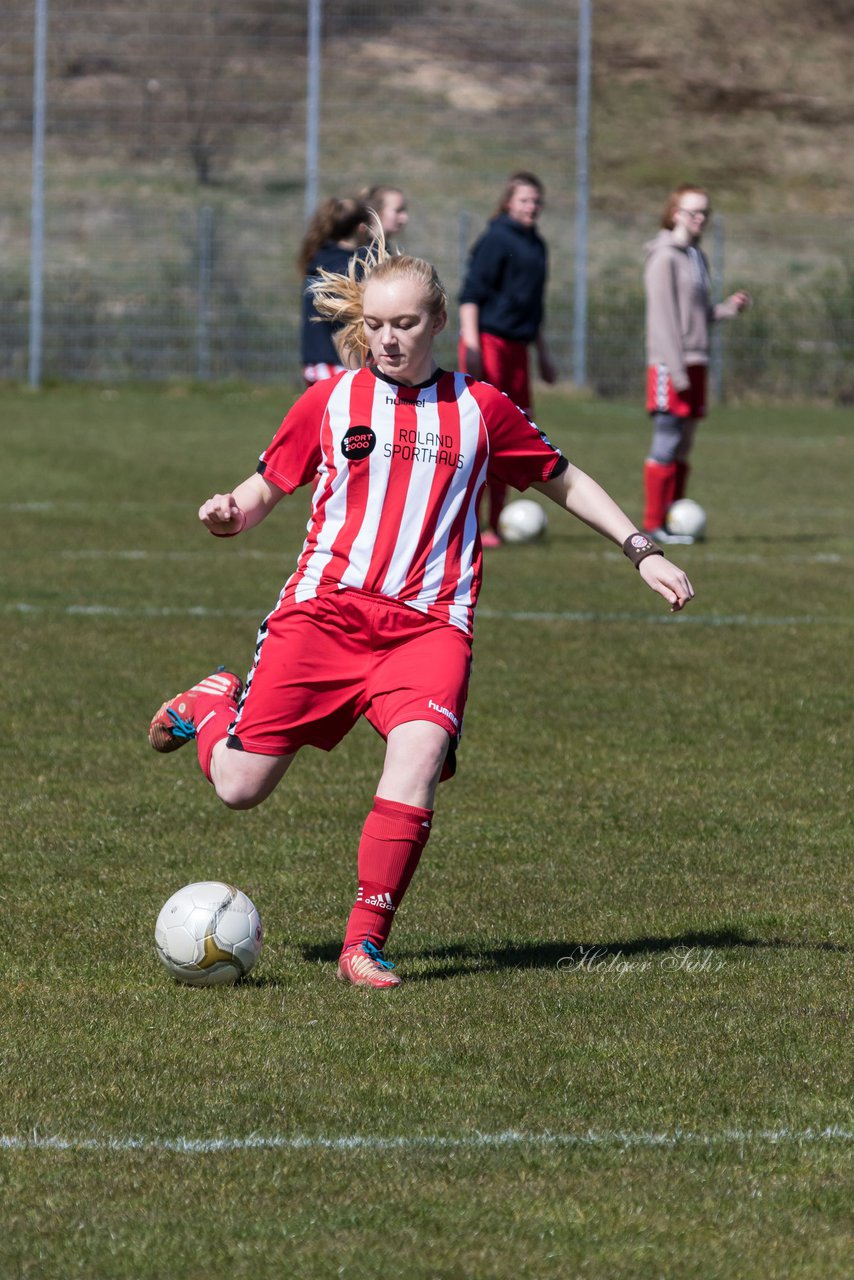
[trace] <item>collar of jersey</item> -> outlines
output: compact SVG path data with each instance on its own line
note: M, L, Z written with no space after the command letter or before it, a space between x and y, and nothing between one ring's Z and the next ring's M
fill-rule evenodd
M392 386L398 387L404 390L410 390L414 391L434 385L444 373L444 370L437 368L431 376L426 380L417 384L402 384L391 378L382 374L374 365L367 365L366 368L377 378Z

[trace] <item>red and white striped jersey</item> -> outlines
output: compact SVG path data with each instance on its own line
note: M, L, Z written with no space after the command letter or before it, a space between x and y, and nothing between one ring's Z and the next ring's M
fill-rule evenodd
M348 588L392 598L470 633L481 577L482 557L478 527L478 503L488 474L520 490L560 473L568 463L537 427L503 393L462 373L438 371L427 384L411 387L394 384L369 368L349 372L311 387L296 402L260 459L259 472L287 494L316 479L307 537L294 572L283 588L281 605Z

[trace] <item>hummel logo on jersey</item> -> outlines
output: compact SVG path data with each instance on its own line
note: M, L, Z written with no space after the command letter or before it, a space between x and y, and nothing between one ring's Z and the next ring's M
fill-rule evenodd
M394 396L386 395L385 400L385 404L397 406L402 405L412 406L418 408L423 408L427 403L425 399L403 399L398 396Z
M449 709L436 703L433 699L428 699L428 707L447 717L454 725L455 729L459 729L459 721L455 714Z
M374 449L376 445L376 435L370 426L353 426L349 428L343 437L341 447L344 456L351 461L359 460L368 456Z

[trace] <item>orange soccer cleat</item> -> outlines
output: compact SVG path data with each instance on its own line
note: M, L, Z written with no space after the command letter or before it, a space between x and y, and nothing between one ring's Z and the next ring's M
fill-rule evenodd
M401 979L390 971L395 967L384 958L382 951L368 940L345 950L339 959L337 973L338 979L356 986L365 986L377 989L390 989L400 985Z
M162 705L150 723L148 734L150 744L157 751L163 753L174 751L196 737L195 714L199 698L224 698L236 704L243 688L240 677L219 667L216 672L207 677L187 691L177 695Z

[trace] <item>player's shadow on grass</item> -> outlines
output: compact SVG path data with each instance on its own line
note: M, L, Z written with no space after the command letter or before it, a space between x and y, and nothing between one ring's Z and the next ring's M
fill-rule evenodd
M482 947L466 942L451 943L442 947L422 949L395 947L395 958L401 961L429 962L427 972L407 972L407 984L443 980L474 973L513 969L571 969L585 957L595 956L597 963L606 964L609 960L690 950L777 949L850 953L854 948L824 940L801 941L777 937L767 938L749 936L736 928L713 931L690 931L669 936L647 936L619 941L538 941L505 943L496 947ZM340 950L340 942L302 946L303 958L309 962L335 962Z

